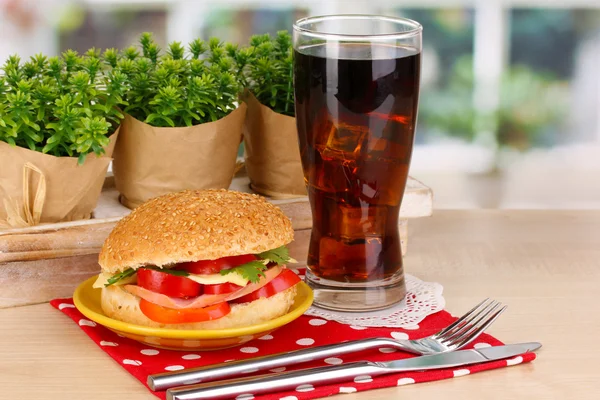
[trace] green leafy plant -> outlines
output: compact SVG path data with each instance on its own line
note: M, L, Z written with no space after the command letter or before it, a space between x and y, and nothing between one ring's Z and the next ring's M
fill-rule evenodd
M160 127L176 127L191 126L220 119L235 109L237 98L241 88L240 74L236 61L243 60L243 52L231 45L225 45L216 38L212 38L208 43L198 39L191 42L186 49L180 42L170 43L164 54L150 33L143 33L139 41L141 53L136 47L131 47L119 52L114 49L107 50L104 54L104 59L107 64L126 74L129 83L125 97L129 105L124 109L130 115L153 126Z
M41 54L31 57L29 61L23 63L17 55L10 56L2 67L3 75L0 75L0 140L15 146L23 147L57 156L78 157L78 161L81 165L88 154L92 152L99 156L104 154L104 148L109 142L109 137L124 116L119 108L126 103L123 98L126 88L126 76L117 67L103 74L104 65L100 52L96 49L90 49L83 56L72 50L65 51L60 57L47 57Z
M261 103L269 107L276 112L290 116L295 116L293 85L293 61L291 35L286 31L279 31L274 39L267 34L251 36L250 45L245 54L250 58L247 62L246 85Z

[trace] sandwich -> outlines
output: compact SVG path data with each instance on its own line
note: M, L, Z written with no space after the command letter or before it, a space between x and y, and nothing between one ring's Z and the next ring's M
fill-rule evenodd
M105 242L98 259L102 270L93 286L101 289L101 306L105 314L114 319L143 326L182 329L223 329L241 327L265 322L286 314L293 304L300 278L285 265L292 262L286 245L293 241L293 230L290 221L279 208L256 195L224 190L190 190L157 197L141 205L117 223Z

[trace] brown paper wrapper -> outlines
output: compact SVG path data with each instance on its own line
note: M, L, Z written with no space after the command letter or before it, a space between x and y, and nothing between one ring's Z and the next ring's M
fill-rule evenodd
M24 148L12 146L0 141L0 158L1 162L0 173L0 227L14 227L15 215L9 216L7 212L17 211L26 222L29 218L24 218L25 214L36 215L35 221L29 221L27 225L89 219L97 203L120 129L119 127L110 137L110 143L105 149L105 155L98 157L93 154L88 155L83 165L78 165L76 157L58 157ZM33 206L34 210L24 210L25 205ZM29 196L29 201L24 201L24 190Z
M295 118L277 113L260 103L252 94L247 92L244 97L248 106L248 110L244 126L245 160L245 165L253 191L275 198L289 198L307 195L303 174L298 142Z
M115 185L120 194L121 203L132 209L150 199L167 193L190 189L229 188L235 171L237 153L241 140L242 128L246 112L246 104L242 105L225 117L217 121L189 127L179 127L173 128L153 127L126 114L122 125L120 137L115 149L113 168Z

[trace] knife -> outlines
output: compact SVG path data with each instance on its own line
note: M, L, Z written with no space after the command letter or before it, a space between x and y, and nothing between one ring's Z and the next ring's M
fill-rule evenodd
M178 387L167 390L167 400L229 399L244 394L253 395L297 389L305 384L307 389L314 386L346 381L354 379L370 379L375 376L399 372L417 371L461 366L508 358L539 349L542 344L535 342L531 342L478 349L457 351L442 354L417 357L386 362L374 362L364 361L338 365L321 367L250 377L239 378Z

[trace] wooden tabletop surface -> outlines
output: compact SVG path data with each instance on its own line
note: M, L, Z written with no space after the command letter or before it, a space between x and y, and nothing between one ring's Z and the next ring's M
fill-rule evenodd
M600 338L600 310L598 306L600 279L600 211L436 211L433 217L411 221L409 249L405 261L406 271L424 280L440 282L443 286L448 310L457 316L487 296L507 303L510 307L489 331L504 342L541 341L544 346L533 363L442 381L378 390L343 396L345 400L378 399L565 399L597 399L600 382ZM47 304L0 310L0 386L3 399L154 399L144 387L97 347L73 322Z

